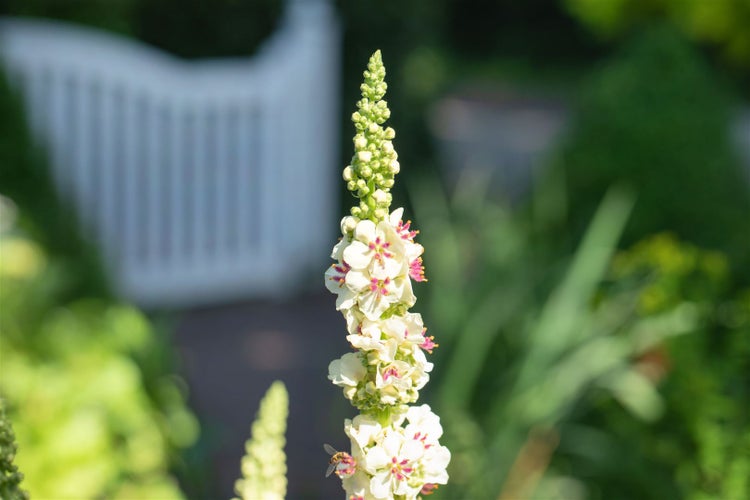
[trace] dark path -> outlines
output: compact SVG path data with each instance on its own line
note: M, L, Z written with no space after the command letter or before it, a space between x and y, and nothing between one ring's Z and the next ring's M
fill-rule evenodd
M328 460L321 444L328 442L341 449L349 446L343 430L343 420L356 412L343 397L340 390L327 380L327 368L330 361L349 351L343 317L335 309L335 297L324 292L316 295L306 295L282 302L262 301L190 311L184 315L177 329L175 341L191 391L191 405L201 418L204 433L210 436L217 448L212 455L212 471L218 482L216 498L229 499L233 494L233 485L240 473L240 461L260 399L272 381L278 378L285 383L290 395L290 414L286 448L289 471L288 500L343 498L343 491L337 478L324 476Z

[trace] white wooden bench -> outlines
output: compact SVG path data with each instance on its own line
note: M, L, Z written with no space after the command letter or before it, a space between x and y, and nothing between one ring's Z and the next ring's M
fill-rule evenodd
M0 19L0 53L10 79L23 95L33 133L48 154L59 191L74 207L86 232L98 243L123 296L147 307L171 307L288 293L304 283L305 273L325 267L337 212L338 132L339 27L329 2L321 0L289 1L281 26L254 57L186 62L134 41L91 29L49 21L14 18Z

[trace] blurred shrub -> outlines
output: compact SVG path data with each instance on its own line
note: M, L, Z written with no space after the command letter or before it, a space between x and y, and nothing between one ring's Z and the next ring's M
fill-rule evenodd
M0 398L0 498L8 500L28 500L28 494L18 486L23 480L23 475L14 463L17 447L12 426L6 415L4 399Z
M669 498L704 499L722 498L750 499L750 378L750 292L733 292L732 277L727 260L720 254L680 242L673 236L662 234L647 239L616 256L611 267L608 282L601 290L599 300L606 301L625 290L636 292L634 314L644 322L682 304L690 304L698 313L698 320L688 335L664 338L634 360L639 370L657 385L664 400L664 413L658 421L648 426L629 417L619 408L603 400L581 416L578 425L564 427L562 433L570 437L561 441L558 465L582 472L587 476L592 499L665 498L660 487L672 483L675 490ZM599 443L613 451L605 453L596 450L586 440ZM643 335L654 335L646 329Z
M732 299L732 278L725 256L713 251L703 251L664 235L643 242L627 253L613 255L628 214L629 198L620 191L610 191L597 211L573 257L567 258L539 246L534 236L548 223L541 209L530 217L511 213L481 194L487 185L481 178L462 182L452 197L446 198L439 187L424 181L410 191L422 232L428 278L427 324L440 344L435 396L452 453L451 482L436 494L441 498L619 499L708 498L745 498L749 394L748 379L750 315L743 299ZM546 191L544 201L554 197Z
M626 241L630 243L655 232L668 230L689 241L728 253L733 261L742 263L747 271L750 243L750 233L747 229L750 215L750 190L731 148L728 132L728 99L707 68L687 43L673 30L664 27L652 29L636 39L615 59L598 72L585 89L567 141L563 146L558 165L567 178L571 222L575 234L579 234L604 191L614 182L627 182L637 191L638 201L625 235Z
M157 334L139 312L113 300L96 251L80 236L74 213L56 193L42 152L33 145L18 97L13 94L0 73L0 182L2 193L13 199L13 204L2 198L0 220L0 350L3 360L0 393L7 394L10 417L14 423L20 448L18 461L26 476L25 485L34 496L55 497L65 494L70 497L120 496L129 497L180 497L179 489L166 472L170 466L182 465L177 452L195 441L198 423L186 407L182 382L170 373L174 358L164 334Z
M170 453L193 443L198 431L196 420L186 408L180 386L168 375L154 376L146 383L142 368L160 347L146 319L132 308L100 299L78 299L69 303L59 302L59 288L68 269L21 233L6 230L0 236L0 279L4 285L0 288L0 350L3 354L3 376L0 380L0 392L7 397L9 416L14 423L19 449L16 463L25 474L24 486L33 497L48 498L181 498L176 482L169 475ZM156 393L150 396L145 387L150 384Z
M29 131L20 98L10 87L3 70L0 66L0 185L2 194L13 199L19 210L19 223L34 241L39 242L60 264L71 271L65 275L65 283L60 283L59 299L63 301L87 295L110 296L109 285L95 248L81 238L76 216L59 197L41 149L36 147Z
M721 47L726 57L734 63L750 70L750 33L747 28L750 24L750 4L745 0L684 0L677 2L669 0L564 0L564 4L570 12L595 33L606 38L617 37L627 33L640 24L657 19L664 19L678 27L692 38L712 43Z

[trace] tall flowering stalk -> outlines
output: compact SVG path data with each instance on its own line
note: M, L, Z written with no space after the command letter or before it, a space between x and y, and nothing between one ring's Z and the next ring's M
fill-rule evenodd
M389 212L392 199L390 191L400 167L393 145L394 129L382 125L391 116L384 97L387 88L381 54L378 50L371 57L361 86L362 96L352 117L356 130L353 159L343 172L347 187L360 202L341 221L342 239L333 247L332 258L336 261L325 274L326 287L337 295L336 308L345 316L348 332L347 339L356 352L346 354L329 365L329 379L343 390L344 395L361 414L345 421L345 431L351 442L351 451L334 453L331 459L332 468L340 478L348 500L393 499L414 499L430 493L440 484L446 484L448 479L446 468L450 460L450 451L437 441L443 433L439 418L428 405L414 406L433 366L425 356L438 346L428 337L420 314L408 312L416 300L411 283L425 281L421 255L425 249L414 240L418 232L402 219L403 208Z
M287 390L281 381L274 381L260 402L260 407L256 418L252 425L251 438L246 443L246 453L241 462L242 478L236 481L235 490L239 497L233 500L284 500L287 487L286 471L286 456L284 451L289 402Z

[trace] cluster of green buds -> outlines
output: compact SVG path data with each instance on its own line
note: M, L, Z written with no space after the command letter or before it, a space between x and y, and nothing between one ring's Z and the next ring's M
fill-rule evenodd
M246 454L243 458L241 466L243 478L236 481L235 490L241 500L283 500L286 494L287 484L286 474L287 470L284 448L288 413L288 394L283 382L275 381L270 387L261 401L257 417L252 425L251 439L246 442Z
M386 92L385 73L380 51L376 51L373 55L364 74L364 81L361 87L362 99L357 102L357 109L351 117L357 131L354 137L354 153L350 165L346 166L342 174L349 191L361 201L351 209L351 214L360 219L368 219L376 222L387 218L392 198L389 190L394 184L394 176L399 172L400 167L392 141L395 137L395 131L390 127L383 128L383 124L390 116L390 112L383 98Z

